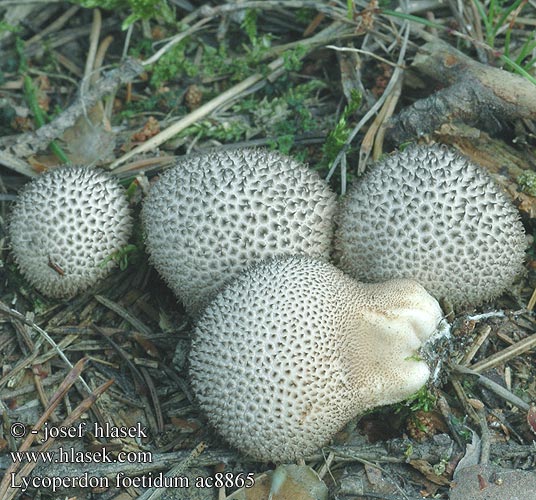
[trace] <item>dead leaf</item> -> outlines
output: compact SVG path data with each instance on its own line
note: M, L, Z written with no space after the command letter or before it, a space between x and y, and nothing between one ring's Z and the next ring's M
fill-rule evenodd
M457 474L463 469L467 467L475 465L479 463L481 451L481 441L478 435L472 430L472 442L466 446L466 451L464 456L459 462L454 472L453 477L456 481L457 477Z
M366 464L364 466L368 481L373 485L377 486L382 484L383 480L382 474L381 470L377 467L372 465Z

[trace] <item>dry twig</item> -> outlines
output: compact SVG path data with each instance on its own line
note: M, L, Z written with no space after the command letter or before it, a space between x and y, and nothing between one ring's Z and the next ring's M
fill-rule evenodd
M534 334L490 356L489 357L474 364L468 367L475 372L479 373L505 363L513 358L521 355L536 347L536 334Z
M460 374L473 376L477 377L477 382L481 385L492 391L497 395L509 403L525 411L529 410L530 406L521 399L505 388L494 382L488 378L469 368L458 365L453 365L452 367L455 372ZM476 417L473 420L478 421Z

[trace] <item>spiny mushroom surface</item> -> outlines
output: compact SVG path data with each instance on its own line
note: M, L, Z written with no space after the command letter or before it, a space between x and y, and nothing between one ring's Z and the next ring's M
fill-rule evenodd
M403 400L423 386L429 377L429 367L415 355L419 348L435 333L443 316L437 301L416 282L409 280L395 280L381 284L360 284L332 265L302 255L270 259L250 267L220 292L205 310L195 328L190 355L190 374L193 390L209 421L228 442L250 456L261 460L279 462L293 461L317 450L354 416L371 408Z
M9 231L13 255L21 271L31 284L44 294L56 298L69 298L91 286L104 277L116 265L111 255L125 246L130 235L132 222L125 192L110 175L101 170L82 166L65 166L48 171L26 185L19 194L10 216Z
M324 259L329 258L333 229L332 221L336 206L335 196L324 181L314 172L292 159L279 153L256 149L238 149L203 154L179 161L176 166L164 172L152 187L142 209L142 218L146 234L146 243L152 263L191 314L197 315L222 285L253 262L280 254L305 254Z
M414 146L390 156L379 162L352 187L340 208L339 221L335 242L340 261L340 267L358 280L376 282L394 278L414 278L437 298L446 298L454 305L478 305L499 295L522 273L526 246L526 236L517 210L483 169L451 149L438 146Z

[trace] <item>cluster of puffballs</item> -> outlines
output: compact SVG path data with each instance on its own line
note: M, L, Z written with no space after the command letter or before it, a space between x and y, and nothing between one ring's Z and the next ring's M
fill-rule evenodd
M282 154L258 149L223 150L180 159L154 182L141 210L146 246L152 263L195 321L189 360L190 380L197 400L212 426L231 444L254 459L283 463L296 460L315 452L352 418L369 409L404 400L426 384L431 370L418 354L421 348L445 328L438 300L446 299L455 306L479 305L503 293L522 272L526 240L518 212L485 171L450 148L434 145L411 147L386 157L359 179L339 204L330 187L312 169ZM115 264L113 257L127 244L133 223L125 192L110 174L93 168L67 166L46 173L24 186L13 209L9 229L14 259L29 282L45 295L66 299L98 282Z

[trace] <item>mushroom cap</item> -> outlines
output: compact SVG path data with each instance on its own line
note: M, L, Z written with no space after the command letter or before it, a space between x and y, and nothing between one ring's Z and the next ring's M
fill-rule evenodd
M196 316L227 280L232 279L250 263L281 254L305 254L329 260L333 228L333 216L336 209L336 200L328 185L314 172L296 161L279 153L257 149L237 149L202 154L184 159L162 174L152 187L142 209L142 218L146 235L146 244L152 263L189 312Z
M376 282L394 278L414 278L437 298L447 298L455 306L478 305L499 295L523 272L526 243L525 233L517 210L483 169L449 148L434 145L409 147L380 161L350 189L346 198L341 204L335 242L340 267L358 280Z
M115 179L102 170L81 166L66 166L52 169L26 184L19 194L10 216L9 231L13 255L22 273L32 285L45 295L57 298L68 298L91 286L104 277L116 265L110 255L126 246L130 235L132 222L125 192Z
M278 462L293 461L313 452L328 441L343 425L358 414L374 407L401 401L422 387L430 376L428 366L414 355L436 330L442 318L440 306L418 283L410 280L396 280L380 284L360 284L330 264L302 256L290 256L270 259L250 267L220 292L205 310L195 328L189 360L191 383L199 404L216 430L231 444L256 459Z

